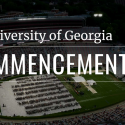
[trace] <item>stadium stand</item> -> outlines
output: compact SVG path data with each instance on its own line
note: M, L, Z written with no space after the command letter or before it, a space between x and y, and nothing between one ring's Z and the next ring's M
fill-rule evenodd
M27 116L37 115L39 113L42 115L50 114L58 112L67 111L80 108L80 106L67 90L53 74L47 76L45 75L37 76L37 78L31 77L20 78L16 79L17 84L11 86L14 97L15 100L20 107L24 107L26 112ZM63 66L65 67L67 66L66 61L67 62L66 54L83 54L84 64L88 54L92 54L92 66L94 67L95 63L95 59L94 54L109 54L113 61L113 54L118 54L119 52L112 47L104 47L111 45L106 43L101 44L102 47L94 48L96 47L89 47L94 45L91 43L85 43L86 41L81 41L81 43L75 43L71 44L70 42L77 42L75 41L68 41L62 40L67 43L63 44L60 44L55 47L50 44L48 45L52 47L44 47L44 45L41 47L5 47L7 48L1 47L0 50L0 64L2 64L3 54L16 54L18 64L21 54L26 54L26 72L28 72L28 54L43 54L45 60L46 58L46 54L51 54L51 62L54 55L58 53L59 54L63 54L66 62L63 63L60 62L60 58L57 59L57 67ZM83 20L75 19L74 21L70 20L65 21L65 23L63 19L61 20L49 20L35 21L29 22L31 21L13 21L8 23L8 21L4 22L0 27L2 29L6 32L30 32L31 29L35 29L39 32L46 32L48 35L51 31L56 33L62 26L63 32L62 39L64 38L64 34L69 28L70 25L70 30L72 29L76 34L77 32L82 33L84 32L89 33L91 32L96 33L100 32L100 27L83 27ZM125 105L121 105L123 106L118 106L114 108L90 114L84 114L80 115L70 118L66 118L55 120L49 120L37 122L21 122L23 121L17 122L4 122L0 121L0 125L57 125L92 125L96 124L113 125L118 124L119 120L124 119L125 117ZM121 59L119 56L117 60L118 61L117 74L116 76L124 81L125 77L121 73ZM7 77L11 77L11 56L9 56L9 76L4 73L0 76L0 79L3 79ZM14 41L10 40L8 41L4 40L0 42L0 44L16 43L19 41ZM78 58L77 56L70 60L75 63L74 67L78 66L77 62ZM34 72L39 70L39 65L33 67ZM105 55L103 59L101 57L99 61L105 64ZM37 58L33 58L33 62L39 63L39 59ZM22 28L26 28L25 30L20 29ZM48 40L49 36L45 39ZM39 29L37 25L41 27ZM46 28L47 25L50 28ZM111 73L113 71L110 69ZM41 82L41 80L44 81L45 82ZM52 62L51 67L53 66ZM13 28L14 30L10 29ZM78 46L80 47L73 47Z
M49 45L50 47L31 47L9 47L5 49L4 48L0 49L0 64L2 64L3 55L6 54L10 54L8 55L15 54L17 58L17 62L19 62L20 57L22 53L26 54L26 72L28 72L28 54L43 54L43 56L45 59L46 61L46 54L50 54L51 56L51 62L52 62L53 56L58 53L64 55L65 61L65 62L61 62L59 57L57 60L57 67L60 68L60 66L64 66L65 67L67 66L66 62L67 59L66 55L69 54L76 54L75 58L71 58L71 62L74 62L74 67L78 67L77 61L78 59L78 54L82 54L83 55L83 59L84 63L86 63L85 61L87 58L88 54L91 54L92 52L92 67L96 66L95 65L95 54L104 54L104 56L104 57L99 60L101 62L104 64L105 64L106 57L105 56L106 54L109 54L111 59L113 60L113 55L115 54L119 54L119 51L116 50L111 47L104 47L110 45L106 43L101 44L102 47L98 47L100 45L96 45L98 46L96 47L89 47L94 45L91 43L84 44L82 43L76 43L78 44L76 45L81 47L73 47L77 44L72 44L68 43L61 46L59 46L60 44L56 47L52 46L54 45ZM123 78L124 76L121 71L122 65L122 58L118 56L117 59L117 72L116 76L119 78ZM1 79L11 76L11 56L9 56L9 75L5 75L4 72L0 77ZM38 63L36 64L38 65L33 67L33 71L39 71L39 59L36 57L34 57L32 61ZM51 63L51 69L53 65L53 64L54 63ZM110 71L112 72L111 68ZM67 47L68 46L70 47ZM84 47L85 46L87 47Z
M16 34L23 33L23 34L28 33L30 34L32 29L35 33L37 30L37 33L46 33L46 34L45 38L44 43L48 43L46 42L50 41L49 35L51 34L49 33L57 33L58 31L58 30L62 29L61 40L60 42L69 42L69 41L65 39L65 35L66 31L71 30L73 31L73 34L78 33L80 34L85 33L87 34L92 33L100 33L100 28L98 27L74 27L76 28L72 27L71 28L65 27L58 28L60 27L55 27L49 28L51 29L44 27L46 28L37 28L21 29L10 30L8 29L9 30L4 30L4 33L11 33L11 34L16 32ZM24 36L22 35L20 39L21 40L12 40L10 36L9 40L6 40L5 36L3 35L4 40L1 39L0 42L0 44L5 44L3 45L15 43L17 44L19 42L24 42ZM70 37L71 33L68 33L67 37L70 39ZM31 40L31 37L29 34L30 41L36 41L34 40L35 39ZM39 35L37 39L41 40L40 36ZM94 35L92 35L91 39L94 39ZM84 42L87 40L80 40L82 43L82 41ZM35 38L35 34L33 34L33 38ZM25 40L25 42L29 42L29 40ZM59 42L56 40L55 40L55 41ZM72 39L71 43L73 41ZM91 42L93 41L88 41ZM89 39L88 37L87 39ZM37 40L36 42L38 42Z
M44 115L51 114L59 112L71 111L77 109L81 108L81 106L79 104L58 79L54 74L50 74L52 75L41 75L18 78L17 77L16 82L13 81L9 84L11 84L11 86L15 100L16 102L17 100L18 105L15 105L14 108L17 108L15 109L20 112L16 113L15 114L15 115L30 116L34 115L34 114L38 116L39 115ZM19 106L25 107L21 110L25 109L26 113L22 114L19 107L21 107ZM6 114L7 113L3 111L4 114L8 116L13 115L11 112L11 111ZM6 89L8 87L4 86L2 86ZM9 104L11 105L11 103L9 100ZM12 98L13 102L15 101ZM5 102L4 104L6 105ZM8 93L7 91L6 93ZM11 96L10 97L11 99ZM14 106L14 103L13 104Z
M125 124L124 120L122 122L122 118L123 119L125 119L125 105L117 105L117 106L111 109L106 110L97 112L98 113L92 113L81 115L83 114L76 116L70 116L70 118L66 117L68 118L57 118L60 120L44 120L37 122L33 121L35 122L30 121L29 123L29 121L25 122L27 121L21 122L0 122L0 125L17 125L15 124L23 125L21 124L26 125L123 125ZM121 119L121 124L120 122Z

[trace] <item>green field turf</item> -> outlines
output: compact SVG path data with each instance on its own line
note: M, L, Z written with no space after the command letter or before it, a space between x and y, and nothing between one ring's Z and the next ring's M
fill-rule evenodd
M97 85L92 86L97 92L97 94L94 94L89 91L88 90L81 82L81 88L80 88L76 90L84 92L84 95L78 95L74 90L72 85L64 80L64 77L75 77L73 76L68 76L65 74L57 76L60 80L74 97L79 103L82 107L82 110L81 108L80 112L84 112L101 108L118 103L119 102L125 100L125 83L122 82L116 78L111 74L107 75L104 72L104 75L96 75L94 74L90 75L88 74L84 75L80 75L82 76L87 80L93 79L93 80L97 81Z

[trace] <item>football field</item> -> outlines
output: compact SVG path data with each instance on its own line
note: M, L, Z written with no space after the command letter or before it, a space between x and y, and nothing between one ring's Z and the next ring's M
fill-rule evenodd
M98 92L94 94L90 91L87 88L84 84L80 83L78 83L82 86L80 88L76 88L74 91L75 86L71 83L74 83L73 78L72 80L73 75L67 75L64 73L63 75L59 75L57 76L59 79L65 86L69 91L75 98L78 101L82 108L79 112L84 112L98 109L112 105L122 101L125 100L125 83L120 80L119 80L113 75L112 74L106 75L104 71L104 75L95 75L94 73L91 75L87 74L85 75L81 74L80 76L84 77L86 79L84 80L89 80L94 79L92 80L96 81L97 85L93 85L92 88L96 90ZM64 79L67 78L71 79L71 81L68 81ZM80 92L84 93L82 96L80 93Z

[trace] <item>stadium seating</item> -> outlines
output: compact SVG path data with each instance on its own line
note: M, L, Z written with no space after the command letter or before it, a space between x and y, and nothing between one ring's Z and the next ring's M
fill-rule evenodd
M74 62L74 67L77 67L78 65L78 61L77 63L78 58L77 54L82 54L83 56L83 60L85 64L88 54L92 54L92 67L96 66L95 65L95 54L104 54L103 58L101 58L98 60L104 64L106 59L105 54L109 54L110 57L113 61L113 55L115 54L119 54L119 52L112 49L110 48L112 47L104 47L110 45L105 43L100 45L102 46L100 47L98 47L98 45L95 47L93 47L93 43L81 43L73 44L67 43L62 46L52 47L54 46L49 47L45 46L47 47L41 46L43 47L11 47L4 49L0 49L0 64L2 64L3 58L2 58L4 54L10 54L8 55L15 54L16 54L17 58L17 62L19 62L19 61L21 54L25 54L26 56L26 72L28 72L28 54L43 54L43 56L45 59L46 61L46 54L50 54L51 56L51 62L52 62L53 56L58 53L64 55L65 61L65 62L61 62L59 57L58 59L57 57L57 66L58 68L62 66L66 67L67 66L66 61L67 59L66 54L76 54L75 58L71 58L71 62ZM121 72L121 67L122 58L121 57L117 57L117 72L116 76L119 78L123 78L124 77ZM34 66L33 69L34 71L38 71L39 69L39 60L36 56L34 59L33 57L33 62L36 62L37 64L37 66ZM11 76L11 68L9 68L9 75L5 75L4 72L0 78L3 79L5 77L7 77ZM9 56L9 67L11 67L11 56ZM54 63L51 63L51 69L53 65L53 64ZM110 71L112 72L111 68Z
M58 121L57 118L52 120L37 120L37 122L33 121L35 122L28 120L29 121L16 122L18 121L8 122L7 121L3 122L0 121L0 125L16 125L16 124L20 125L24 124L22 125L117 125L121 124L119 125L124 125L125 123L125 121L122 119L125 119L125 106L123 105L116 105L118 106L114 107L111 109L100 111L95 112L97 113L91 113L83 114L74 116L70 117L72 116L65 118L67 117L63 118L58 118ZM121 121L122 123L120 124L120 120L123 120Z

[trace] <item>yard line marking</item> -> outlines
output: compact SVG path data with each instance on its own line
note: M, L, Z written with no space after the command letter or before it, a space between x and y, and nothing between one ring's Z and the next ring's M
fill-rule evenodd
M77 102L84 102L94 100L100 99L105 97L107 96L102 96L104 97L98 97L90 99L82 100Z

